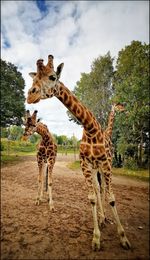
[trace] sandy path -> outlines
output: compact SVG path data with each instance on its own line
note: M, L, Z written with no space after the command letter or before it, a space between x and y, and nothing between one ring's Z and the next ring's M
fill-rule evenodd
M92 252L91 245L93 226L91 208L87 197L88 193L85 184L84 178L81 171L72 171L67 166L68 162L73 160L73 157L59 155L55 165L53 177L53 194L55 206L55 212L50 214L46 200L40 206L36 206L34 203L37 192L37 166L35 157L26 157L23 161L11 166L3 167L1 173L1 231L1 259L73 259L140 259L147 260L149 255L149 214L148 209L149 205L148 196L148 183L143 182L121 177L113 177L113 183L114 191L116 198L118 211L122 222L128 237L132 244L132 250L126 251L120 247L115 224L109 224L102 230L101 237L101 250L98 252ZM111 213L108 207L107 213L111 219L112 217Z

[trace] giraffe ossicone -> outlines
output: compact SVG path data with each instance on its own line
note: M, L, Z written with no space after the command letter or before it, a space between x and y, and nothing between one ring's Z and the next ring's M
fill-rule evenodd
M44 189L44 168L45 164L47 164L46 173L46 189L48 189L48 198L50 210L53 211L54 209L53 201L52 196L52 173L56 158L57 152L57 147L50 132L49 133L48 127L37 119L37 112L39 112L35 110L31 116L29 109L28 111L27 109L23 123L25 127L24 133L22 137L23 140L27 140L31 135L35 133L35 132L39 134L42 138L39 144L38 143L37 160L39 170L38 179L38 194L36 199L36 203L38 206L43 199Z
M92 246L93 250L100 250L100 233L99 222L102 223L105 217L103 208L99 182L98 183L97 172L101 173L106 187L106 192L109 204L112 210L113 215L117 226L117 229L121 244L123 248L128 249L131 247L130 243L126 236L123 226L121 224L117 210L111 182L112 182L112 169L111 160L109 160L108 152L110 152L110 148L106 146L107 140L106 140L104 132L95 117L89 109L79 101L73 93L61 82L59 80L63 66L63 63L58 66L56 72L54 70L53 61L53 57L51 57L51 61L49 64L49 58L46 66L41 62L37 62L37 72L31 73L30 74L33 78L33 83L31 87L28 92L27 101L29 104L38 102L42 99L46 99L55 96L61 101L83 126L83 134L82 139L80 145L80 162L83 174L87 185L88 193L88 197L91 203L94 227L93 234Z

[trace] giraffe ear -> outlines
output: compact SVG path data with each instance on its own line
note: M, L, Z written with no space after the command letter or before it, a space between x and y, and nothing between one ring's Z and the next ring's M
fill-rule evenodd
M56 73L59 80L61 73L64 66L64 63L61 63L57 68L57 69Z
M36 121L39 122L40 122L40 118Z
M37 73L35 72L30 72L29 74L33 79L35 77Z
M25 125L26 122L25 117L21 117L23 125Z

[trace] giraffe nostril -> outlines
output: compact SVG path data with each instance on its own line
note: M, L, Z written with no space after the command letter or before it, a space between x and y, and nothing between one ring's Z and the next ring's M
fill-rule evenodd
M33 94L36 90L36 88L33 88L32 92Z

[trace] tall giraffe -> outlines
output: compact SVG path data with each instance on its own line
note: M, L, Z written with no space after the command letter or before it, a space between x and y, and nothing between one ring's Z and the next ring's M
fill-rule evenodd
M31 116L29 110L27 110L26 113L24 122L25 128L24 134L22 139L25 140L34 133L36 132L40 135L41 135L42 139L38 146L37 159L39 171L38 180L38 193L36 201L36 204L39 205L43 197L44 187L44 163L47 163L48 177L48 186L49 206L51 211L55 210L54 209L53 201L52 196L52 172L54 165L57 153L57 147L55 143L54 142L53 138L46 125L41 122L40 123L38 119L37 121L37 111L35 111Z
M99 170L103 173L106 185L106 188L109 204L111 207L115 221L117 225L117 229L122 247L126 249L131 248L130 243L127 238L123 227L121 224L116 208L115 197L113 193L111 181L112 174L111 165L107 157L107 151L106 153L104 134L100 125L92 113L79 101L63 83L59 81L62 69L64 64L62 63L58 66L56 72L54 71L53 60L53 56L49 54L48 58L48 62L46 66L43 64L43 60L39 59L37 62L37 72L32 72L28 74L33 78L33 83L31 88L29 89L28 94L27 101L29 104L38 102L42 99L50 98L54 96L58 98L68 109L77 119L83 126L83 133L82 140L80 144L80 162L83 173L87 185L88 191L88 197L91 203L94 226L92 245L93 250L100 250L100 231L98 223L97 210L97 206L100 212L99 216L103 221L104 217L104 214L101 200L100 187L98 183L97 176L97 171Z

